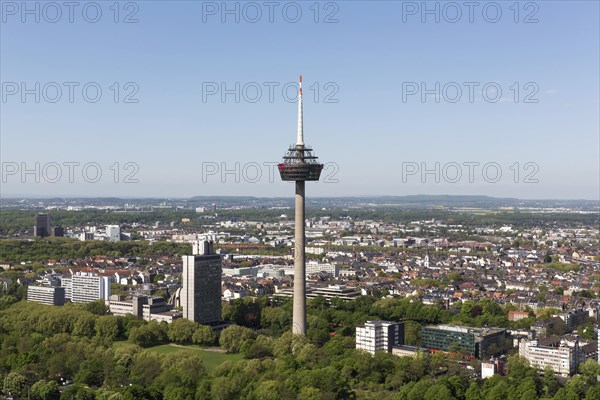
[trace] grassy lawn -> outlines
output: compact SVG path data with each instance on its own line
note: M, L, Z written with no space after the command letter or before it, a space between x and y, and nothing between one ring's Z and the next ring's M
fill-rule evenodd
M202 356L205 367L210 373L215 367L228 360L233 361L237 361L243 359L242 354L229 354L203 350L201 347L193 345L187 346L177 346L169 344L165 345L161 345L149 348L146 350L160 354L164 354L176 352L194 352Z

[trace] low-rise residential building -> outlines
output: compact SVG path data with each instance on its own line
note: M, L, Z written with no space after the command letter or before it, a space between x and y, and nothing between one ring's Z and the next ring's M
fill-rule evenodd
M511 321L516 321L527 318L529 317L529 313L526 311L514 311L514 310L508 312L508 320Z

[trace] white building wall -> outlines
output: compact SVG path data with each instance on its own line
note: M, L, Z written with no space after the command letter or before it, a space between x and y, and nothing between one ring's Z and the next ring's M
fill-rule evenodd
M116 225L107 225L106 228L106 236L109 241L114 241L112 242L120 241L120 226Z
M388 351L391 346L401 344L398 329L395 327L400 324L398 323L383 321L367 321L363 327L356 327L356 349L361 349L373 354L377 351ZM396 334L392 339L393 343L389 343L390 337L390 332L394 331L396 329Z

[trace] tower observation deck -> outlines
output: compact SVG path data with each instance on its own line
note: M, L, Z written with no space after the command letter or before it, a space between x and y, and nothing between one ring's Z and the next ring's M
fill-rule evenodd
M278 164L280 174L282 181L318 181L324 165L317 162L317 157L313 155L312 149L303 145L297 145L295 146L290 146L287 153L283 158L283 162Z

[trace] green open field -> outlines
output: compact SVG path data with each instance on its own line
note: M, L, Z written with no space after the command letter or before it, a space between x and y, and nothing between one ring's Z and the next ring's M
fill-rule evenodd
M209 372L222 363L227 360L236 361L243 359L243 355L239 354L229 354L206 350L198 346L192 345L188 346L184 346L169 344L165 345L160 345L146 349L146 350L160 354L164 354L176 352L194 352L201 355L206 368Z

